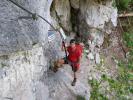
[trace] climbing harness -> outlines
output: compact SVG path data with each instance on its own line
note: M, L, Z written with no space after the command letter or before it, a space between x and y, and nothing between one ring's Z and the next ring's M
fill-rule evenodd
M50 25L55 31L58 31L61 37L62 41L64 45L62 46L64 46L66 58L67 58L67 52L65 44L65 40L62 35L62 33L53 26L50 22L40 15L32 12L26 9L17 3L12 0L6 0L9 1L12 3L26 12L32 15L33 20L37 20L39 18L43 19L46 23Z

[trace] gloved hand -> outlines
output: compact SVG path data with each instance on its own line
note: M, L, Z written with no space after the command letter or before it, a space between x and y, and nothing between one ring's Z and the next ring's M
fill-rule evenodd
M62 46L65 46L65 42L63 40L62 42Z

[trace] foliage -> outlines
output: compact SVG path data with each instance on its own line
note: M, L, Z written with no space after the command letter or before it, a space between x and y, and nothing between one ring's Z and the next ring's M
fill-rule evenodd
M123 64L129 69L131 70L129 71L133 70L133 26L132 25L133 23L131 23L131 24L127 26L125 30L123 31L126 31L122 33L122 36L124 43L128 49L129 54L128 55L128 59L127 57L128 61L125 65L125 63Z
M133 0L115 0L115 3L117 4L115 4L119 11L120 10L126 10L128 8L129 4L132 4L133 2ZM114 6L114 1L113 4Z
M1 63L0 68L5 68L3 67L8 66L4 63Z
M85 100L85 97L81 96L82 95L77 95L77 100Z
M115 100L131 100L131 96L133 93L133 81L132 83L133 79L133 29L131 24L122 35L123 39L124 42L126 46L129 50L129 55L127 56L130 56L126 58L126 61L122 61L116 60L118 61L117 76L115 77L110 77L105 74L104 73L101 77L100 83L99 81L95 79L89 80L89 84L90 84L92 89L91 92L91 98L89 99L93 100L106 100L110 99L109 97L113 98ZM100 85L105 82L109 84L108 88L110 89L105 88L106 92L107 93L101 92L104 94L102 94L98 91L105 86ZM114 59L115 61L115 58ZM111 96L108 96L109 95ZM101 98L102 96L102 99Z
M124 67L121 63L121 66L117 69L119 69L117 78L116 79L109 77L107 77L104 73L101 77L101 79L99 83L96 79L89 80L89 84L90 84L92 89L91 91L91 95L90 100L107 100L110 98L107 98L107 94L109 94L115 99L121 100L125 100L127 99L129 95L133 93L133 85L131 81L132 78L133 80L133 75L130 75L128 72L126 66L124 69ZM100 86L102 85L100 84L104 82L108 82L109 86L109 90L108 91L106 87L106 94L103 94L98 91L104 86Z
M103 94L99 92L99 87L100 89L101 82L99 82L95 79L91 79L93 80L89 80L89 82L92 88L90 100L108 100L106 96Z
M133 35L131 31L131 33L125 32L124 35L124 39L127 46L129 48L133 47Z

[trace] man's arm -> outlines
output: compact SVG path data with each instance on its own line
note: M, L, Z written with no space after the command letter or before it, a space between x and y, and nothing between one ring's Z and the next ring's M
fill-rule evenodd
M81 61L81 56L79 56L78 59L77 63L80 63Z
M79 50L77 56L78 60L77 58L77 63L80 63L81 61L82 56L82 52Z
M68 47L66 46L64 42L62 42L62 45L61 50L64 51L65 51L66 48L66 51Z

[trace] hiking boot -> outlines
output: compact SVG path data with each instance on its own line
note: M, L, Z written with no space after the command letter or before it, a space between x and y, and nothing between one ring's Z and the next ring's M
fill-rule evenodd
M59 70L57 69L59 68L55 67L53 68L53 72L57 73L56 72Z
M54 61L53 72L57 73L55 72L57 72L59 67L56 61L55 63Z
M74 86L75 86L77 79L75 77L71 85Z

